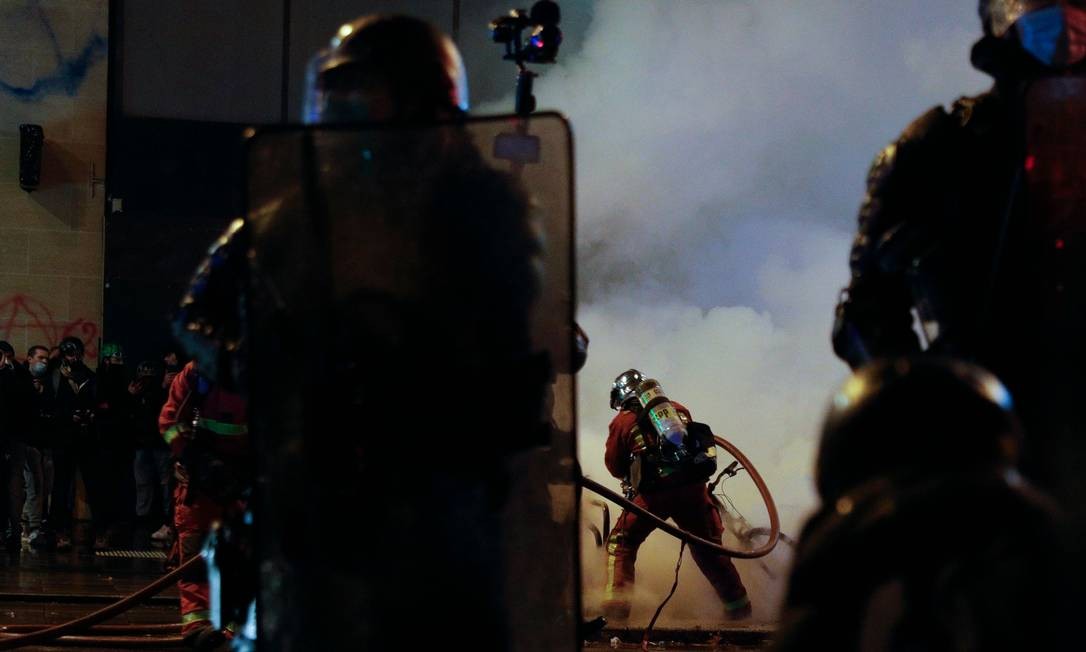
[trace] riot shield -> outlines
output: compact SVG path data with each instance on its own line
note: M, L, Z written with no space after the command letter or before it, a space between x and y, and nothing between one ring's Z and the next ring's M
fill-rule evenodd
M249 305L251 431L257 446L258 479L253 498L261 587L258 603L259 640L265 649L386 649L454 637L477 649L576 650L579 597L574 385L571 369L574 309L572 148L569 127L560 115L540 114L527 119L503 117L436 125L280 128L261 132L249 140L246 204L251 241Z
M1030 223L1030 244L1036 248L1038 287L1034 289L1040 296L1040 319L1061 334L1060 348L1081 352L1080 335L1086 323L1086 288L1082 281L1086 268L1081 252L1086 244L1086 221L1082 217L1086 208L1086 174L1080 165L1086 149L1086 131L1081 122L1086 115L1086 79L1077 75L1042 79L1033 83L1026 97L1026 140L1027 154L1025 165ZM1081 356L1074 363L1080 364Z
M1030 311L1022 343L1018 355L1024 358L1022 377L1008 383L1014 395L1017 408L1027 426L1027 453L1025 463L1026 475L1034 478L1075 514L1079 532L1086 530L1086 507L1081 499L1086 493L1086 478L1081 471L1086 461L1086 420L1080 407L1082 394L1086 389L1086 346L1081 335L1086 326L1086 176L1081 162L1086 154L1086 79L1078 75L1045 77L1032 82L1025 96L1025 127L1024 194L1028 217L1018 232L1011 235L1025 252L1022 273L1025 299L1017 303Z

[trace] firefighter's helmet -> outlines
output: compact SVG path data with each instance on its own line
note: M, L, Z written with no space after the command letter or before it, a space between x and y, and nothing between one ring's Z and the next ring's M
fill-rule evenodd
M611 387L610 404L611 409L618 410L629 400L636 397L637 388L644 379L643 373L635 369L629 369L616 377Z

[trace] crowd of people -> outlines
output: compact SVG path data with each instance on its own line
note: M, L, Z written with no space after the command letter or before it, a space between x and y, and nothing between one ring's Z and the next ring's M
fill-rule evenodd
M170 451L159 432L158 419L170 385L182 366L177 353L168 350L160 361L142 361L132 371L125 363L123 349L115 344L103 344L96 371L87 366L83 341L69 336L55 346L33 345L21 357L8 342L0 342L0 446L3 453L0 483L0 522L5 550L14 553L26 547L37 550L69 550L75 543L98 550L125 545L168 544L172 538L170 486L173 474ZM79 508L79 496L89 509L89 528L72 528L79 520L87 520L87 511ZM122 534L132 534L133 541L121 541Z

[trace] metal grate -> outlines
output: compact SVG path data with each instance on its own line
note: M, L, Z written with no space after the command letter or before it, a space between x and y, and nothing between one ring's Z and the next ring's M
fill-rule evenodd
M142 559L166 560L167 556L166 552L158 550L103 550L94 552L96 557L115 558Z

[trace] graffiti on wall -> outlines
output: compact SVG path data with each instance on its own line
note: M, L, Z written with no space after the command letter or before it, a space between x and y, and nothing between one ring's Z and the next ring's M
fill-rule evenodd
M42 7L35 1L27 3L26 10L33 14L34 22L38 24L51 46L56 62L55 67L48 73L39 77L28 85L17 85L0 78L0 91L16 99L29 102L37 101L49 95L63 94L75 96L92 66L108 54L108 46L106 38L96 32L92 32L81 49L71 57L63 53L51 23Z
M30 345L56 346L64 337L74 336L83 341L87 358L94 361L98 356L98 342L100 330L98 324L85 318L76 318L69 321L57 321L50 309L39 300L25 294L15 293L0 300L0 339L9 339L16 328L25 327Z
M100 74L108 56L106 29L109 5L103 0L82 0L78 2L56 2L52 0L0 0L0 117L4 118L3 136L25 119L50 125L50 120L64 124L77 115L97 114L104 117L106 107L103 93L90 93L84 100L78 97L96 86L106 89ZM0 290L0 338L28 345L56 346L63 337L74 336L84 342L87 355L92 360L97 357L101 326L100 291L89 290L75 302L88 307L54 312L50 306L67 304L70 289L64 280L55 293L47 289L27 294L10 289ZM81 201L72 204L67 194L43 194L34 195L40 206L57 217L50 227L66 233L76 223L75 216L84 209ZM5 212L21 210L21 191L5 188L0 194L0 206ZM22 283L17 273L0 273L0 278L12 277L14 283ZM81 127L81 137L102 121L95 121L88 127ZM66 168L76 165L74 161L61 161Z

